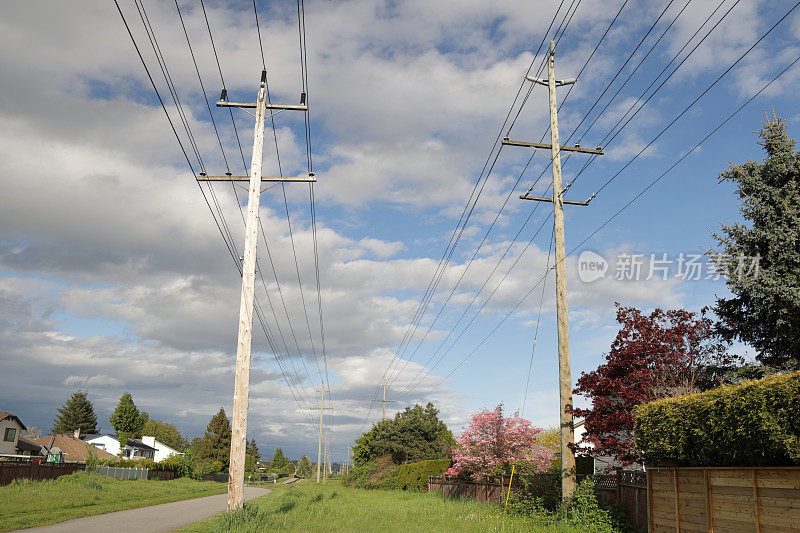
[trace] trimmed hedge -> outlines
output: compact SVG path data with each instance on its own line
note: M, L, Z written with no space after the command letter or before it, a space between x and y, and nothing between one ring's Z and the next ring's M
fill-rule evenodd
M441 476L450 466L451 462L448 458L444 460L428 460L405 464L398 467L397 474L397 488L406 490L407 489L422 491L426 491L428 484L428 478L431 476Z
M646 464L653 466L783 466L800 465L800 372L714 389L703 393L655 401L639 406L636 412L635 437L637 446Z

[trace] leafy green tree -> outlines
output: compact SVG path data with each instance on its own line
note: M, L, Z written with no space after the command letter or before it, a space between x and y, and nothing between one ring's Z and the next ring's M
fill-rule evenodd
M144 423L140 431L141 435L154 436L156 440L178 451L184 452L188 444L187 439L182 435L174 424L165 422L155 419L147 419Z
M303 455L300 460L298 464L298 474L302 476L307 478L311 477L313 471L313 467L312 463L307 455Z
M273 471L277 472L281 470L288 462L288 461L283 454L282 450L279 446L275 451L270 467Z
M407 408L402 412L396 414L394 418L380 421L358 439L353 450L353 464L358 466L385 455L391 455L393 462L397 464L425 460L450 458L450 450L456 443L445 423L438 418L438 411L431 402L424 407L417 405Z
M63 433L71 433L76 429L80 429L81 433L97 433L97 420L92 403L88 400L88 391L79 390L72 394L62 407L58 409L58 414L53 423L52 433L56 434Z
M129 438L141 430L145 420L135 405L130 394L126 391L119 401L110 419L111 425L117 432L121 450L125 447Z
M722 320L721 330L730 339L737 339L753 346L758 352L757 359L765 364L797 369L800 359L800 279L800 152L795 152L796 141L789 138L786 122L772 113L759 132L766 157L762 163L751 160L739 165L733 165L720 175L720 181L732 182L737 188L740 212L745 222L719 226L722 232L711 234L721 248L721 254L712 249L712 257L726 276L726 283L733 297L717 299L715 311ZM757 269L752 261L739 261L743 257L758 257Z
M232 432L230 422L227 417L224 408L220 408L219 412L213 416L208 425L205 434L199 447L199 456L201 460L208 461L217 461L225 465L229 463Z

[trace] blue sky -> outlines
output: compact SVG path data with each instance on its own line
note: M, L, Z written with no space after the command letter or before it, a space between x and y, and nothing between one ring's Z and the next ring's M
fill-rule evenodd
M0 376L0 409L17 413L27 424L48 428L58 406L76 389L87 389L106 431L111 409L125 390L153 417L171 421L188 435L199 435L220 405L231 411L239 277L160 108L113 3L78 2L68 8L41 1L11 6L0 23L5 42L0 97L0 174L6 201L0 213ZM525 74L560 2L354 2L305 2L309 83L322 294L333 410L330 422L334 460L379 411L369 406L375 389L412 319ZM615 334L614 302L650 309L657 306L699 309L727 292L723 280L614 280L612 267L605 279L586 284L577 277L577 256L588 249L613 262L619 254L695 254L711 245L710 228L739 219L733 189L716 178L730 163L763 157L755 135L767 107L788 120L791 135L800 116L795 94L800 70L794 67L568 259L573 378L597 367ZM396 405L433 400L456 432L476 410L503 402L510 411L521 407L540 295L538 288L467 361L435 389L519 301L544 272L552 224L542 203L453 336L457 336L542 224L542 230L465 333L427 377ZM516 199L545 171L534 192L543 193L551 177L540 154L512 190L531 151L508 146L502 150L415 338L431 330L392 385L393 398L419 373L492 270L536 203ZM567 207L567 251L574 248L799 55L800 19L795 11L586 207ZM595 147L719 3L675 1L627 2L558 115L564 143L661 11L665 14L578 132L580 136L668 25L673 24L580 144ZM788 2L726 0L687 51L727 12L719 25L578 180L567 197L584 201L634 156L795 4ZM306 325L280 186L263 194L261 215L281 289L279 295L262 239L258 255L267 286L258 289L271 329L281 331L298 376L300 404L313 404L319 379L312 351L320 348L307 186L293 183L285 188L310 326ZM269 455L278 445L291 457L315 453L314 411L300 411L261 333L255 335L249 432ZM145 5L209 174L226 170L173 3L145 0ZM262 64L251 4L208 1L206 7L231 100L254 100ZM301 88L295 3L257 3L273 101L297 103ZM546 285L525 415L544 427L558 420L553 280ZM556 76L576 76L623 2L582 0L557 46ZM216 99L221 85L199 2L181 0L180 5L208 94ZM306 171L301 118L285 113L275 116L282 168L287 175ZM513 140L539 141L548 125L546 89L536 86L509 134ZM119 1L163 97L168 95L133 2ZM240 252L243 239L242 219L230 186L214 187ZM243 172L227 111L213 110L233 173ZM430 326L509 192L512 197L437 323ZM248 165L253 119L240 111L235 117ZM264 175L278 171L270 128L264 150ZM573 178L587 156L577 155L564 163L564 180ZM267 306L267 291L276 307L276 319Z

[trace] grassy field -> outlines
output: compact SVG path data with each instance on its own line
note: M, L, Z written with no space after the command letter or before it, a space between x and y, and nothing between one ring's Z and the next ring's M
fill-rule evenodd
M306 479L289 486L271 485L273 493L256 499L237 515L221 514L183 529L183 533L193 533L227 531L245 532L266 531L311 532L379 532L392 531L415 532L509 532L578 533L582 530L567 526L540 526L521 518L504 515L498 506L465 500L446 500L435 494L398 491L370 490L348 488L333 480L323 487Z
M169 481L145 480L121 481L93 474L77 473L46 481L16 480L11 484L0 488L0 531L5 531L55 523L74 518L217 494L227 492L226 484L213 482L201 482L183 478Z

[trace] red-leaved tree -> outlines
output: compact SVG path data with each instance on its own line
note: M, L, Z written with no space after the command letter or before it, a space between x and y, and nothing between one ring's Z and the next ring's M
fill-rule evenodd
M542 450L536 443L536 439L541 429L533 426L531 422L520 417L517 411L512 417L504 417L502 403L492 410L484 409L475 414L468 425L456 440L457 444L452 453L453 465L444 475L453 476L463 474L473 476L485 476L507 470L511 462L527 462L539 468L547 467L553 459L552 455Z
M634 410L639 404L661 398L679 396L707 389L719 385L723 375L739 358L726 352L727 345L715 334L715 324L703 311L699 314L682 310L656 310L646 316L639 309L617 305L617 322L622 325L603 364L594 371L582 374L573 393L590 398L593 404L591 409L571 409L572 415L585 417L586 434L577 449L590 453L612 456L628 465L639 460L633 440ZM594 448L579 446L590 442Z

